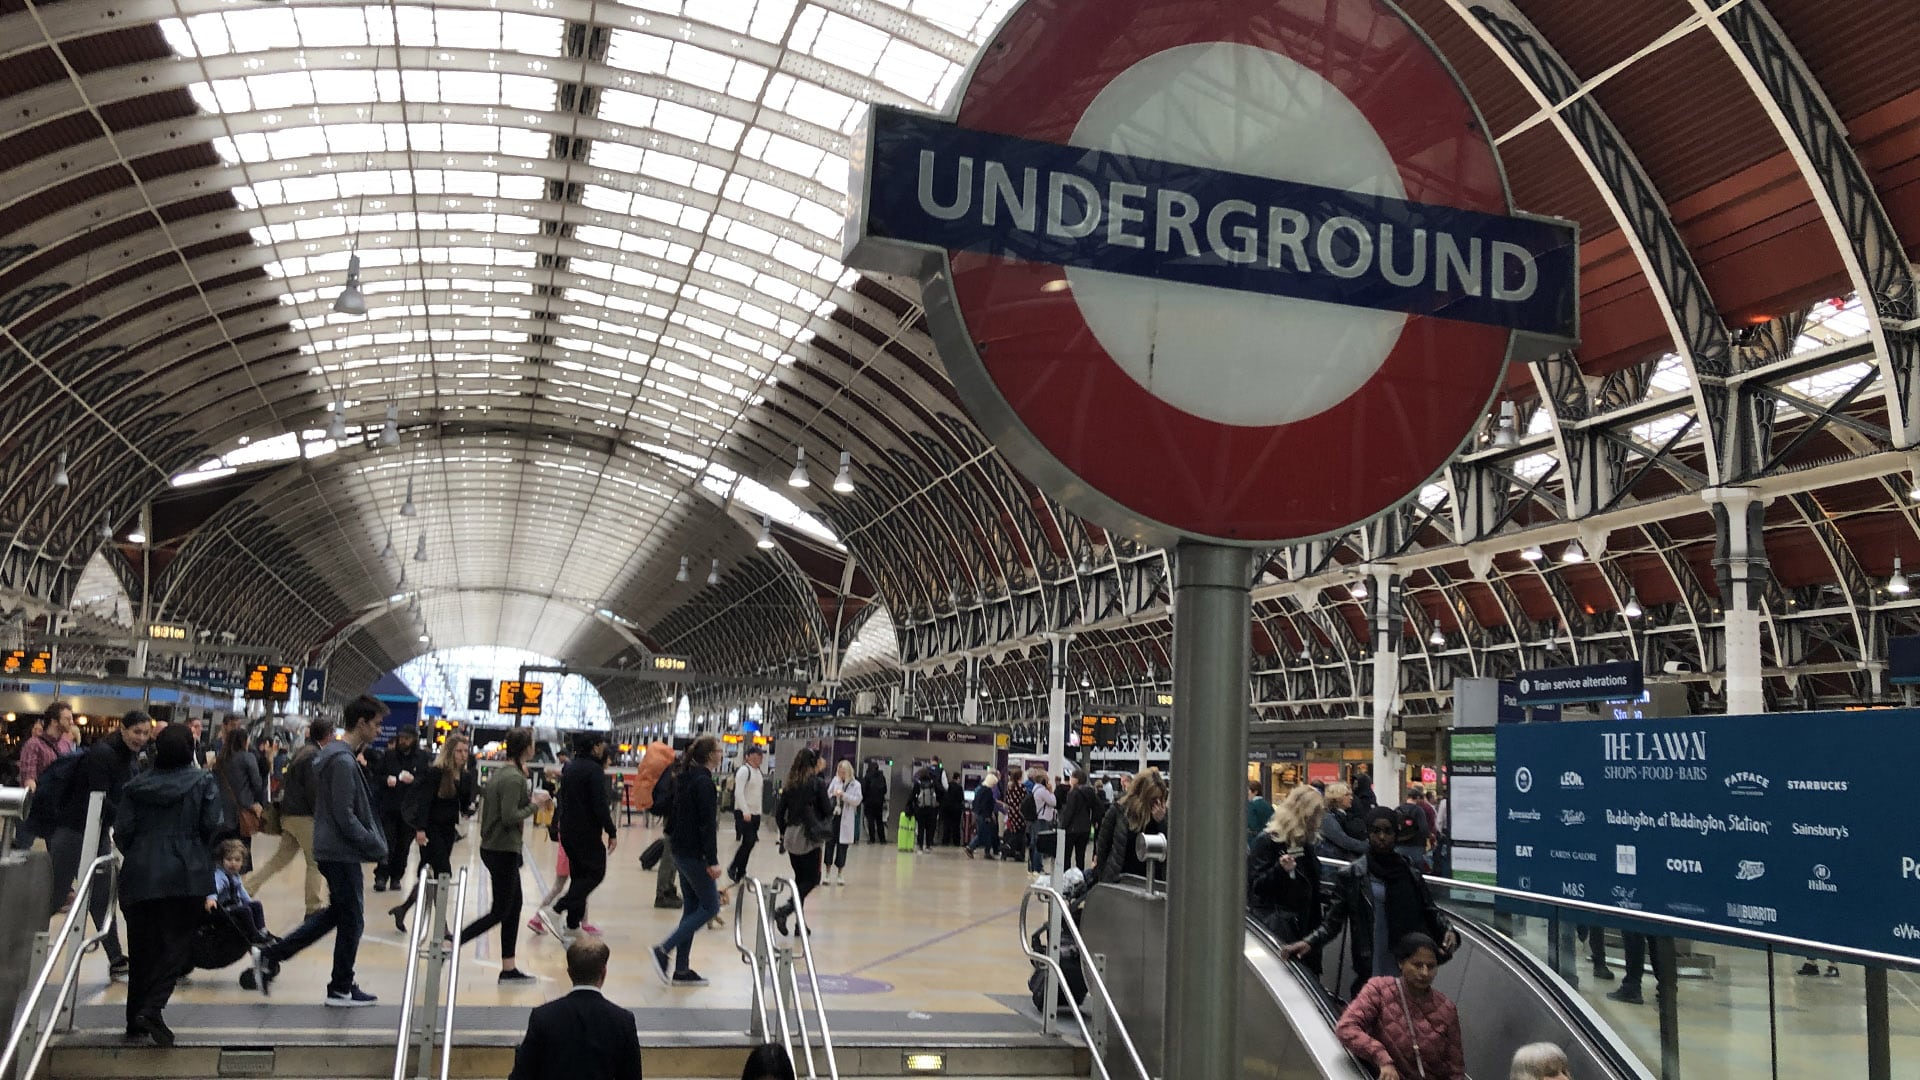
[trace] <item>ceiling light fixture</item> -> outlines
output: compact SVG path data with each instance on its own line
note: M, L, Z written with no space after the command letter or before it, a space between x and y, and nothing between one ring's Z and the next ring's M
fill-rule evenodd
M70 479L67 468L68 454L63 450L57 454L56 468L52 480L54 486L64 488L70 486Z
M399 439L397 423L399 416L399 411L396 405L389 404L386 408L385 421L380 438L380 446L387 448L398 447Z
M421 643L427 643L430 641L430 637L425 634L420 634L417 639Z
M676 575L676 581L680 583L686 583L690 580L689 557L684 555L679 558L678 569Z
M1349 593L1352 598L1363 600L1368 597L1369 591L1365 581L1364 579L1356 581L1349 586Z
M1635 595L1630 591L1626 602L1622 609L1623 616L1630 619L1641 617L1644 612Z
M108 521L103 520L98 527L97 532L99 538L104 541L110 541L113 537L113 533L111 525Z
M1436 626L1429 636L1429 643L1436 647L1443 647L1446 643L1446 637L1442 629Z
M1580 563L1586 561L1587 555L1578 539L1570 540L1563 552L1561 558L1562 563Z
M404 517L412 517L416 515L416 510L413 498L413 480L409 477L406 483L405 499L399 513Z
M414 556L414 561L419 562L423 562L427 561L427 539L423 533L418 539Z
M348 436L341 405L335 401L329 422L328 431L328 438L336 443L343 442Z
M1544 553L1538 544L1531 544L1520 552L1520 557L1529 562L1540 562L1544 557Z
M775 543L771 533L769 518L763 517L761 530L756 543L758 548L765 550L773 548Z
M1898 596L1907 594L1911 587L1902 569L1901 557L1897 553L1894 559L1893 571L1887 583L1886 588L1889 593Z
M360 279L360 261L357 253L350 256L346 283L333 305L333 312L354 316L365 316L367 312L366 300L361 288Z
M141 545L147 543L147 535L137 528L127 534L127 541L137 545ZM1896 558L1896 576L1898 561ZM1899 591L1905 591L1903 582L1903 588Z
M842 451L840 455L838 471L832 485L834 491L841 494L852 494L855 490L855 485L851 475L850 452Z
M382 559L392 557L393 551L392 537L390 531L387 535L380 553Z
M1492 442L1494 447L1503 449L1513 447L1518 443L1517 422L1517 408L1513 401L1503 401L1500 406L1498 418L1494 429Z
M707 578L707 584L711 586L718 585L720 581L719 566L719 560L715 558L711 561L709 574Z
M795 452L795 464L788 480L788 486L797 489L809 488L811 483L806 466L805 448L797 446Z

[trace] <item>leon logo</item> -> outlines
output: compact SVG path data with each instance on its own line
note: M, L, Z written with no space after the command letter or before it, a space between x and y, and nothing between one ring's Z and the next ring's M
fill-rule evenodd
M1530 792L1533 786L1533 775L1529 768L1523 766L1515 771L1514 782L1518 791L1524 794Z
M1745 796L1764 796L1770 785L1769 779L1757 773L1742 771L1726 776L1723 782L1730 795Z
M1561 789L1579 790L1584 788L1583 778L1577 772L1571 771L1561 773L1560 784Z
M1757 880L1765 875L1765 863L1757 860L1740 860L1736 874L1736 881L1750 881Z
M1832 872L1826 864L1816 864L1812 869L1812 876L1807 882L1807 890L1831 893L1835 893L1839 891L1836 885L1831 882Z

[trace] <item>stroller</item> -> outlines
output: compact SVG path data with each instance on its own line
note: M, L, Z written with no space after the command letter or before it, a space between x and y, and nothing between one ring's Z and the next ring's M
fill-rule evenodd
M191 960L193 968L199 970L217 970L225 968L243 959L250 959L251 963L238 979L243 988L267 993L271 979L279 973L280 963L262 957L260 950L279 940L265 931L255 929L254 913L247 905L239 903L219 903L192 933Z
M1069 936L1063 943L1058 957L1064 976L1057 1003L1059 1012L1066 1014L1086 1005L1088 990L1083 957L1073 939ZM1084 909L1085 900L1094 883L1092 878L1077 871L1069 871L1069 875L1080 875L1061 891L1066 903L1064 917L1077 923ZM1036 1011L1043 1012L1047 971L1042 963L1030 960L1033 969L1028 980L1028 989ZM1030 943L1035 952L1047 952L1048 927L1044 925L1031 934Z

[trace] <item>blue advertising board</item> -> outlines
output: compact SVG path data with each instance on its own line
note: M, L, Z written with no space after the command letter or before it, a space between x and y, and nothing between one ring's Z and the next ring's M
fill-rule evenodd
M1514 678L1514 703L1522 707L1583 702L1625 700L1639 697L1645 690L1643 669L1637 660L1609 663L1523 671Z
M1497 730L1498 883L1520 890L1920 958L1920 849L1903 812L1910 763L1920 756L1920 711L1867 711L1504 725Z

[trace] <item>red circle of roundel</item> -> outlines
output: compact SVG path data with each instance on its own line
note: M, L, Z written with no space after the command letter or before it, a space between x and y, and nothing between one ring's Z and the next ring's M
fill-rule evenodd
M1497 327L1412 315L1376 375L1346 400L1313 417L1277 426L1232 426L1201 418L1160 401L1126 373L1099 345L1070 293L1043 288L1060 278L1060 268L974 253L949 252L955 296L982 365L1004 399L1040 444L1081 480L1129 511L1192 535L1240 541L1293 540L1342 530L1394 506L1445 463L1479 422L1503 373L1509 331ZM1027 0L987 46L965 90L956 120L962 127L1066 145L1081 116L1107 83L1142 59L1181 45L1226 41L1275 51L1317 72L1346 96L1370 122L1398 166L1407 199L1504 215L1510 209L1498 161L1465 90L1423 38L1381 0Z

